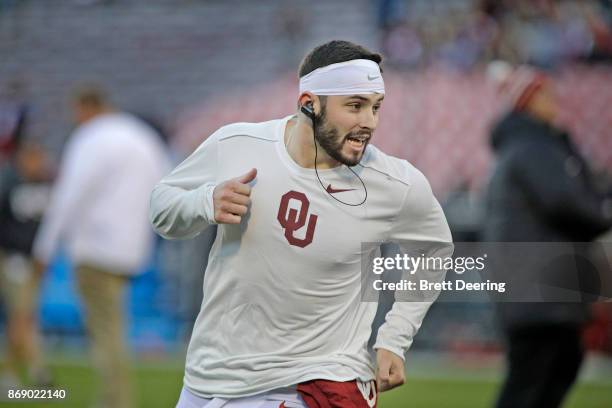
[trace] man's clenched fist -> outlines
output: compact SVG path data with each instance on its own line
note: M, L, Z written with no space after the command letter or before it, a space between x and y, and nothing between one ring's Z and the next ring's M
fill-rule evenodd
M404 384L405 378L404 362L402 358L390 351L381 348L377 350L377 363L376 378L378 391L383 392Z
M214 214L216 222L220 224L239 224L243 215L247 213L250 202L251 187L248 184L257 176L257 170L253 168L245 174L239 177L225 181L216 186L213 192Z

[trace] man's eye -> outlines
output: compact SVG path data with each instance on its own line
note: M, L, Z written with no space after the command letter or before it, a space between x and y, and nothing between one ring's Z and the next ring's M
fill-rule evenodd
M379 105L375 105L373 108L374 112L378 112L380 110L381 106Z
M354 109L359 109L361 108L361 104L357 103L353 103L355 104L350 104L349 106Z

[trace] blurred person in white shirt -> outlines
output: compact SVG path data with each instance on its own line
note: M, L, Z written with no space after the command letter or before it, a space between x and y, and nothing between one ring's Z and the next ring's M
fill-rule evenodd
M90 337L92 354L101 377L102 388L98 403L102 406L119 408L132 406L132 398L123 328L123 290L130 276L140 271L147 260L152 249L153 237L147 218L149 192L169 166L162 142L154 130L135 116L115 110L101 91L92 87L76 92L73 107L77 126L67 144L51 200L34 244L33 253L38 263L38 270L42 272L62 242L75 268L79 290L84 304L87 330Z

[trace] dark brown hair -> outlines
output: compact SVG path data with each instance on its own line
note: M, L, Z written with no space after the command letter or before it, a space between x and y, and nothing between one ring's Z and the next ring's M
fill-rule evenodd
M382 56L352 42L340 40L334 40L318 46L317 46L304 57L299 67L298 74L300 78L319 68L336 63L359 59L367 59L376 62L380 67L382 60Z

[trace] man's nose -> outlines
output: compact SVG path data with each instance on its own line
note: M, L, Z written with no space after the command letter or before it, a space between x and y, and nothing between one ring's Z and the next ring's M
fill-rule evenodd
M371 130L375 129L377 125L377 118L374 112L368 109L364 109L360 116L360 121L359 126L362 128L367 128Z

